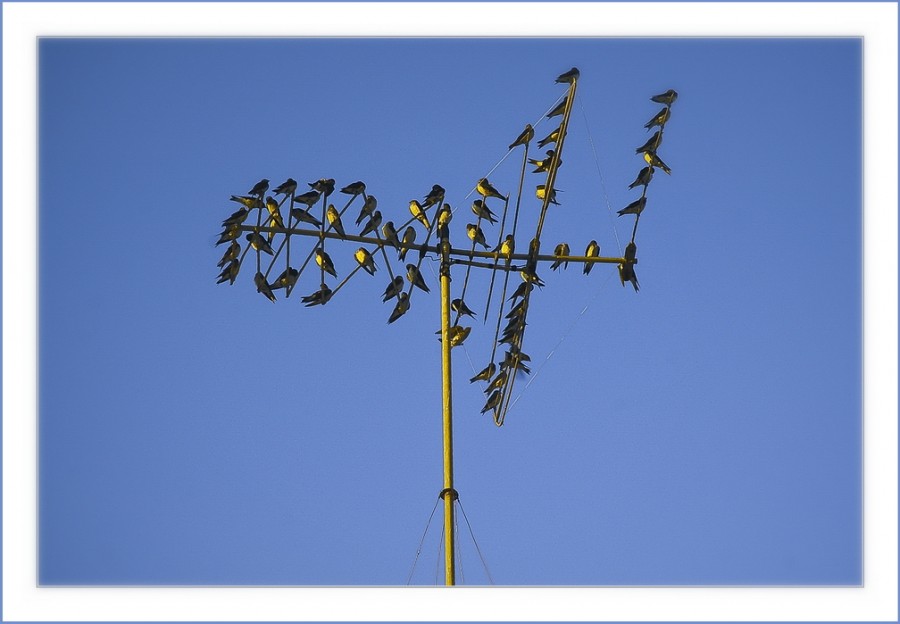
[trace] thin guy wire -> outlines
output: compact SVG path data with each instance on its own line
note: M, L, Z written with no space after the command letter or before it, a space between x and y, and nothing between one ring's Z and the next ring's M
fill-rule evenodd
M488 578L491 585L494 585L495 583L490 572L485 559L476 539L470 523L460 501L457 498L457 502L461 511L467 526L468 526L472 539Z
M605 202L606 202L608 213L616 241L618 252L621 256L622 248L617 231L615 217L612 216L612 209L608 193L602 173L597 152L595 147L583 102L583 98L579 101L589 141L597 169Z
M441 499L438 497L433 508L426 524L426 526L417 548L414 560L409 574L407 580L407 585L410 585L411 580L419 557L421 553L421 549L437 507Z

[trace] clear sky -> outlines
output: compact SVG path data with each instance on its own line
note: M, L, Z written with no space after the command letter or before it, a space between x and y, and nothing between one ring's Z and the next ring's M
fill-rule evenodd
M440 183L456 208L451 237L463 247L474 183L495 167L526 123L536 123L565 90L553 78L574 65L582 72L558 181L560 203L546 218L544 249L566 240L576 254L596 238L604 255L620 255L634 222L615 213L640 195L628 187L644 163L634 150L650 136L642 126L661 108L648 97L674 87L679 93L659 151L673 175L655 174L637 236L639 292L620 286L614 266L540 272L547 286L533 295L524 348L532 357L532 376L517 381L516 400L501 429L480 412L485 395L467 380L488 362L493 328L480 322L487 282L482 272L470 278L466 302L480 314L464 347L454 349L456 488L493 582L506 585L857 584L861 583L861 39L246 39L45 39L39 42L39 577L42 584L177 584L405 585L442 482L437 263L425 260L422 273L433 292L415 294L408 314L387 326L393 304L380 302L388 277L381 257L375 278L359 272L326 307L304 308L298 300L318 287L318 273L307 269L291 297L272 304L255 291L250 261L233 286L216 284L220 223L259 179L365 181L387 220L406 221L408 202ZM412 584L438 583L440 515L437 509L412 575ZM460 518L461 583L489 583L464 521ZM501 191L516 194L522 152L514 151L489 177ZM354 243L328 243L340 277L353 268ZM527 174L522 219L535 219L537 175ZM359 199L343 219L353 233ZM456 267L452 286L457 297L464 271ZM554 128L544 119L535 138Z

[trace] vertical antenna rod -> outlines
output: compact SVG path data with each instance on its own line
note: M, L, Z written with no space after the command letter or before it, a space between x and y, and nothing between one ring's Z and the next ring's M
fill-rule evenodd
M440 494L444 501L445 567L445 586L455 586L455 563L454 506L457 495L453 483L452 420L451 357L452 346L450 336L451 311L450 304L450 245L446 232L440 241L441 263L440 267L441 313L442 390L443 422L443 489Z

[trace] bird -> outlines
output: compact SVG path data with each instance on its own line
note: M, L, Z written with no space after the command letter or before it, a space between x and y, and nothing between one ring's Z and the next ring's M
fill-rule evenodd
M504 196L491 185L487 178L480 178L476 186L476 190L483 198L494 197L505 200L507 198Z
M678 94L674 89L669 89L665 92L657 95L652 96L650 99L654 102L666 105L671 105L678 98Z
M492 361L489 365L470 379L470 383L473 383L477 381L488 381L492 377L493 377L496 370L496 366Z
M634 268L634 262L636 254L636 246L634 242L630 242L626 247L624 254L624 258L626 262L618 264L619 277L623 287L626 281L630 282L636 292L639 291L639 285Z
M227 263L239 257L241 250L241 246L237 240L233 240L229 246L225 253L217 264L217 267L221 268Z
M473 201L471 208L473 213L478 217L484 219L493 224L496 223L496 216L487 206L485 201L481 199Z
M333 192L335 184L335 179L323 179L308 184L308 186L314 190L319 192L325 195L329 195Z
M559 104L546 115L546 118L551 118L563 114L566 106L567 105L568 95L566 95Z
M418 268L413 264L406 264L407 274L407 278L410 283L426 292L431 292L424 280Z
M545 185L538 185L536 189L536 197L542 201L545 197ZM558 191L558 189L552 189L550 195L549 203L556 205L561 205L556 200L556 194Z
M655 167L661 168L667 175L671 175L671 170L658 156L655 152L644 152L644 160L649 164Z
M360 236L364 236L370 233L376 232L382 221L382 215L380 211L375 210L367 223L360 233Z
M632 202L627 206L616 213L620 216L627 214L634 214L638 215L642 212L645 207L646 203L646 196L642 196L641 198Z
M408 293L400 292L397 297L397 302L388 320L388 324L391 324L407 312L410 306Z
M361 181L356 181L344 187L339 191L342 193L347 194L355 196L364 193L366 189L365 183Z
M486 242L484 234L480 227L475 224L467 224L466 227L468 236L473 242L473 248L475 244L481 244L486 250L489 246Z
M408 245L411 245L415 241L416 235L415 227L407 226L404 232L401 243L403 247L400 250L398 255L401 261L405 261L406 254L408 253L409 249Z
M272 290L293 287L299 276L299 271L291 267L288 267L280 274L270 286Z
M456 299L452 300L450 306L452 310L456 312L461 316L470 316L475 317L476 313L469 308L461 298Z
M245 238L256 251L260 251L274 256L274 251L266 239L256 232L248 233Z
M439 185L435 184L430 191L425 197L421 207L426 208L438 204L443 201L445 194L445 189Z
M563 242L557 245L554 250L554 256L560 257L563 256L568 256L570 253L570 249L568 244ZM551 270L556 270L563 263L565 268L567 269L569 261L565 260L557 259L551 265Z
M254 277L254 281L257 287L257 291L261 293L269 299L270 301L275 302L276 298L264 276L259 270Z
M273 190L274 194L279 195L279 194L290 195L295 192L298 184L294 179L288 178L287 180Z
M361 246L355 253L354 256L359 265L368 273L371 275L375 274L377 268L370 252Z
M232 241L236 239L240 236L241 232L240 226L236 225L229 225L222 231L216 245L217 246L226 242Z
M531 173L537 173L549 171L555 152L554 150L546 150L546 158L541 160L533 159L528 159L529 163L536 165L536 169ZM559 160L557 166L561 165L563 161Z
M326 217L330 225L342 239L346 236L339 212L338 211L333 204L329 204L326 211Z
M501 244L499 250L500 255L504 257L508 261L510 260L515 248L514 238L512 234L508 234L507 236Z
M600 247L596 240L592 240L588 245L585 252L585 256L590 258L594 257L598 257L600 254ZM588 275L593 267L594 263L590 262L585 262L583 269L583 274Z
M382 226L381 231L386 243L391 245L400 250L400 242L393 221L388 221Z
M519 145L526 145L533 139L534 135L534 130L531 124L526 124L525 128L519 136L509 145L508 149L512 150L515 147Z
M503 370L495 377L485 389L485 393L489 393L493 391L498 390L504 386L507 380L507 371Z
M302 297L301 300L307 308L316 305L323 305L329 301L333 293L331 289L327 287L327 285L322 283L319 290L307 296Z
M306 210L299 208L292 208L290 212L291 215L296 221L308 223L319 229L322 224L318 219L313 216Z
M416 199L409 202L409 209L412 216L425 226L426 229L430 231L431 225L424 211L425 210Z
M549 135L542 139L537 144L539 148L542 148L548 144L557 142L559 137L560 128L555 128Z
M543 287L545 284L541 279L535 272L528 270L521 270L520 275L524 283L538 285L536 286Z
M648 166L641 169L636 178L628 187L630 189L640 185L648 185L652 178L654 170L653 166Z
M315 253L315 260L318 266L331 275L337 278L337 275L332 261L329 255L325 251L320 248L316 248Z
M269 179L262 179L255 185L252 188L248 193L250 195L257 195L261 199L269 187Z
M636 148L635 153L650 152L656 153L655 152L661 142L662 136L661 131L657 130L648 140L645 144L638 148Z
M355 222L357 226L361 224L364 219L371 216L377 206L377 199L371 195L367 195L358 217Z
M526 309L526 302L523 298L519 303L512 307L509 311L505 316L505 318L511 318L524 316Z
M532 360L529 356L516 347L507 351L504 356L504 360L501 364L501 368L507 369L507 370L511 368L517 372L521 372L526 374L530 374L530 369L523 363Z
M228 227L234 225L241 225L246 219L250 211L246 208L242 207L233 213L227 218L222 222L223 227Z
M402 276L399 275L394 277L385 290L383 294L383 302L387 302L388 300L397 296L403 291L404 281Z
M511 300L517 298L524 298L527 293L532 289L532 284L523 281L519 286L508 299Z
M235 258L228 263L218 277L217 284L219 284L228 281L233 284L237 277L241 264L239 260Z
M276 200L269 195L266 199L265 204L270 216L267 223L267 226L272 227L284 228L284 223L281 215L279 206ZM268 240L271 241L273 239L275 232L268 232Z
M482 415L483 414L498 407L500 405L502 394L500 390L497 390L492 393L481 411Z
M564 73L557 77L555 81L557 83L573 83L578 79L580 75L580 71L576 67L572 67L570 70Z
M294 203L299 203L304 204L310 207L316 204L320 197L321 193L317 191L313 190L294 197L293 200Z
M664 107L652 118L643 126L648 130L654 126L658 126L662 127L666 123L670 116L670 107Z
M449 340L451 348L459 345L463 343L469 335L471 331L471 327L464 327L457 325L452 326L448 331Z
M229 200L237 202L241 204L248 209L253 209L261 206L261 199L257 197L247 196L241 196L231 195Z
M439 238L444 239L449 237L449 233L448 226L452 219L452 209L450 205L445 203L441 208L437 216L437 230Z

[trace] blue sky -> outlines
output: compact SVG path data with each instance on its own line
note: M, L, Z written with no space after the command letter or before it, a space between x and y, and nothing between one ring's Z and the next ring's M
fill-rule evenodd
M408 203L439 183L457 208L452 238L463 242L472 186L495 166L526 122L535 123L564 91L553 78L575 64L582 74L557 185L563 191L545 226L545 247L566 240L579 253L595 238L606 255L619 255L633 221L614 214L639 195L627 188L644 162L633 151L649 137L642 126L659 108L648 97L672 87L679 92L660 152L674 173L654 176L637 238L641 292L621 288L613 267L540 273L548 285L533 297L524 347L533 359L533 378L499 429L480 412L484 394L467 381L490 355L490 330L477 322L464 348L454 349L456 488L495 583L508 585L859 584L861 580L861 40L860 39L197 39L43 39L39 45L39 577L42 584L257 584L404 585L441 483L437 263L422 265L433 294L414 296L411 311L391 326L380 296L388 280L382 261L374 279L360 273L324 308L303 308L298 296L316 290L318 276L305 273L291 298L272 304L256 292L247 266L234 286L216 285L219 223L237 207L227 197L246 192L258 179L365 181L387 219L406 221ZM440 524L437 511L415 568L413 584L435 583ZM468 584L489 582L461 519L462 572ZM515 151L489 177L502 191L516 193L521 154ZM352 268L354 244L328 246L341 277ZM487 281L473 274L465 300L480 312ZM522 208L533 218L538 203L526 192ZM544 120L537 139L553 128Z

